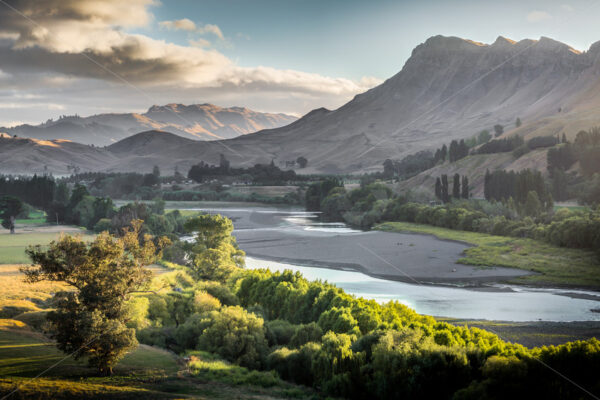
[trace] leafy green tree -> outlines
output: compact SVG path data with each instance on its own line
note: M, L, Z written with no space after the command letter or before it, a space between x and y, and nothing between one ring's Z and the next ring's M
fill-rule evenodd
M238 248L235 238L231 234L233 230L233 224L231 220L221 215L215 215L205 214L189 219L185 224L186 231L195 233L195 242L192 247L190 257L192 261L190 266L199 279L207 279L212 280L225 281L236 268L243 267L245 253Z
M543 210L543 206L539 199L537 192L533 191L529 191L523 208L524 213L526 216L535 217L539 216Z
M517 118L515 124L515 125L518 129L522 124L521 119L519 118Z
M23 202L19 199L15 197L11 196L4 196L0 198L0 217L2 226L6 229L9 229L11 234L13 234L15 227L14 222L17 216L24 210L24 206Z
M268 344L265 335L264 320L238 306L232 307L224 307L220 310L210 312L199 322L201 334L198 340L197 348L203 350L216 353L228 360L247 367L255 368L260 367L261 360L266 354Z
M48 313L48 319L53 326L53 335L59 349L67 353L72 353L75 358L86 357L90 364L98 369L101 374L111 374L114 366L126 353L137 345L134 329L127 327L129 312L127 303L132 293L141 290L151 277L151 272L144 267L155 260L160 251L169 241L164 238L158 239L156 246L150 235L139 239L142 220L133 221L132 227L119 239L104 232L98 235L93 242L87 243L80 238L68 235L50 243L47 250L38 245L29 247L26 251L32 261L32 266L23 268L27 282L32 283L46 280L67 283L72 290L58 292L55 296L56 310Z

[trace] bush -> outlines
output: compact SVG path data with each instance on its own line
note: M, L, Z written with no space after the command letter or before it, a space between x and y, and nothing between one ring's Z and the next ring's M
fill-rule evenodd
M105 231L111 232L112 230L112 224L110 219L106 218L102 218L94 225L93 229L95 233L99 233Z
M277 319L265 323L266 331L266 336L270 346L282 345L288 345L290 342L296 331L297 327L285 320Z
M264 321L260 318L238 306L224 307L218 311L212 311L199 321L194 321L202 333L198 339L197 349L212 352L218 354L227 360L251 368L257 368L261 366L261 361L266 354L268 346L265 334Z
M293 348L298 348L309 342L320 342L321 338L323 335L323 331L316 322L311 322L311 323L298 326L294 334L291 338L289 343Z

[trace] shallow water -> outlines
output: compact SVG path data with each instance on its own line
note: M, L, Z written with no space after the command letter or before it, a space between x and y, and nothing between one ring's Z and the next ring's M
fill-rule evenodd
M356 271L334 269L263 260L248 256L246 263L248 268L267 268L273 271L280 271L287 269L300 272L309 280L325 280L352 294L381 302L396 300L414 309L422 314L454 318L514 321L600 321L600 312L591 310L600 310L600 293L584 291L555 289L538 289L518 286L492 285L479 289L470 289L456 287L406 283L375 278ZM264 231L293 232L300 235L324 237L359 234L363 232L352 229L341 223L323 223L318 220L318 216L314 213L265 207L243 207L238 205L231 207L216 207L196 208L211 213L220 213L232 218L237 231L250 232L259 241ZM593 299L573 298L573 296L592 296ZM319 241L313 241L313 246L318 246Z

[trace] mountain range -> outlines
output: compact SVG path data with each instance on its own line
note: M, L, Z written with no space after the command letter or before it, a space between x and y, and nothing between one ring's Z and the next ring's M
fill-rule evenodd
M380 170L384 159L398 159L424 149L434 149L455 139L466 139L499 123L505 127L504 136L517 133L526 137L565 134L572 139L579 130L600 125L600 42L595 43L588 51L580 52L560 42L543 37L539 40L524 40L517 42L501 37L490 45L454 37L435 36L415 48L401 71L380 85L360 95L336 110L318 109L285 126L267 129L226 140L197 141L155 130L135 135L101 149L89 147L91 161L77 166L82 170L128 171L132 170L149 171L153 165L159 165L164 172L177 167L182 171L201 161L216 164L223 153L234 167L270 162L283 163L302 156L308 159L308 166L302 173L358 173ZM57 160L49 154L58 148L32 141L21 141L23 159L0 160L0 171L17 170L30 173L43 167L43 161L54 159L45 169L65 174L68 161ZM50 141L64 151L76 144L64 142ZM524 123L519 127L514 126L517 117ZM3 144L0 154L6 154Z
M45 140L61 139L99 146L109 145L137 133L153 129L158 129L196 140L210 140L227 139L269 128L274 128L286 125L296 120L294 116L283 114L262 113L240 107L223 108L212 104L196 104L192 105L169 104L162 106L152 106L144 113L117 113L100 114L87 117L73 116L63 116L56 120L51 120L39 125L21 125L10 128L0 128L0 132L23 137Z

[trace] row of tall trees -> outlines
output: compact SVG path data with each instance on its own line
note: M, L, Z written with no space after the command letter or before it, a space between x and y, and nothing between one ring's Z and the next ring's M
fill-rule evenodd
M495 172L486 171L484 182L484 195L486 200L502 201L504 202L512 199L519 204L523 204L531 198L530 192L534 192L543 209L548 210L552 208L553 204L553 200L545 181L540 171L527 169L518 172L501 170L493 171Z
M457 199L469 199L469 182L467 176L460 176L457 172L453 177L452 192L449 191L449 184L448 177L445 173L440 177L436 178L435 189L435 197L447 204L452 198Z
M13 196L18 198L22 201L33 206L45 209L51 204L55 196L56 184L55 180L50 176L43 175L43 176L34 175L33 177L17 176L0 176L0 196Z

